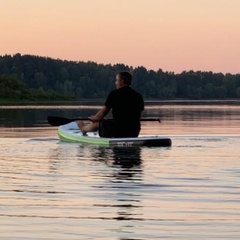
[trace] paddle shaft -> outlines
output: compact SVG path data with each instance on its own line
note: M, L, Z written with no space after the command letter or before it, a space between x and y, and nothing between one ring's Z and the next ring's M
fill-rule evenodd
M75 121L79 120L86 121L92 121L88 118L84 118L82 117L76 118L67 118L56 116L48 116L47 119L50 125L55 126L65 125L65 124ZM145 117L146 118L141 118L141 121L156 121L161 122L159 118Z

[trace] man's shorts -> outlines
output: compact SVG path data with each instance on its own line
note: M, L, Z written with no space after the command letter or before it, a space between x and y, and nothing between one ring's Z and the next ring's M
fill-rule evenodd
M115 137L119 138L134 137L138 137L139 131L140 133L140 128L135 128L131 127L130 129L128 128L122 128L116 127L116 123L111 119L104 119L100 121L99 126L99 133L100 137L111 138Z
M111 138L115 137L114 136L115 130L114 125L114 121L111 119L104 119L100 121L99 126L99 133L100 137Z

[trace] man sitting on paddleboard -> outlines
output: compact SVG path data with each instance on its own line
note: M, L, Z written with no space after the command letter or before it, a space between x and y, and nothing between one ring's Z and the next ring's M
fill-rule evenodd
M117 138L134 137L138 137L141 127L140 122L141 114L144 109L144 103L142 95L130 87L132 80L132 75L128 72L119 72L116 76L116 80L115 84L117 89L110 92L102 109L97 112L94 116L88 117L92 122L86 125L81 121L76 121L79 127L83 134L86 134L87 132L99 130L100 137L107 137L111 138L113 137ZM112 108L112 112L113 118L112 120L104 119L104 118Z

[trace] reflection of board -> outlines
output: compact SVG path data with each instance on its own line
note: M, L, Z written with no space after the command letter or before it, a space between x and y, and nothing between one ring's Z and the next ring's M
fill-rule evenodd
M97 132L90 132L86 134L88 135L83 135L75 123L71 123L65 125L59 126L58 131L59 136L61 140L67 141L85 143L99 145L108 147L109 146L151 146L158 147L165 146L163 147L170 146L171 146L171 139L167 137L157 136L141 136L134 138L104 138L99 136Z

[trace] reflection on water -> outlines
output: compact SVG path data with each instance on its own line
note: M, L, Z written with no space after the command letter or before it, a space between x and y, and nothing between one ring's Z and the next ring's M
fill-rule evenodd
M240 145L239 138L213 137L174 137L172 148L107 148L61 142L56 139L49 138L43 139L0 139L0 162L1 172L0 179L1 183L0 192L0 221L1 227L0 238L5 239L36 239L40 236L45 239L156 239L160 237L174 239L199 239L217 239L221 238L228 239L238 239L240 226L239 189L239 152L236 147ZM217 226L221 228L216 231Z
M97 208L103 209L100 214L104 214L105 211L110 208L114 212L116 212L116 216L104 217L105 221L106 220L128 221L128 224L126 226L122 226L115 230L120 233L127 230L128 234L130 233L134 233L134 221L143 221L141 210L142 205L141 202L141 194L138 192L134 192L134 189L137 188L142 181L141 156L141 149L133 147L134 148L123 148L115 147L111 149L101 148L92 156L96 161L100 161L104 163L112 169L112 172L106 176L101 176L105 178L105 182L100 185L102 186L97 185L92 187L108 193L106 197L104 197L104 202L100 203L94 204ZM109 204L109 197L111 194L111 201Z
M160 102L152 104L146 103L146 107L144 112L144 116L149 117L161 117L161 123L155 122L142 122L142 126L141 135L198 135L207 135L211 134L224 135L239 135L238 127L240 124L240 100L230 105L225 104L219 105L200 105L196 104L186 105L164 105ZM100 105L83 105L79 106L74 105L70 106L9 106L0 106L0 136L7 137L14 137L14 133L19 132L15 137L21 137L20 132L26 131L26 127L28 128L27 133L31 134L29 130L36 131L36 135L43 136L42 128L48 127L48 131L52 130L51 134L57 128L51 128L47 122L47 115L53 115L65 117L75 117L79 116L83 117L87 117L95 113L100 107ZM8 134L4 134L7 130Z
M11 123L9 118L0 116L2 127L0 127L0 227L0 239L102 239L106 240L161 239L239 239L240 230L240 207L239 203L240 181L240 154L239 150L240 140L239 136L240 112L238 106L218 108L206 106L202 107L180 107L175 105L167 107L148 107L145 113L149 116L161 115L162 123L144 122L141 133L147 135L160 133L170 135L173 143L172 147L164 148L145 147L131 148L123 148L119 147L109 148L61 142L57 136L56 127L48 127L43 124L46 115L54 110L31 110L31 114L19 113L10 116L15 118ZM59 115L68 114L76 116L77 109L70 113L65 113L61 110L57 110ZM25 118L35 115L28 123L31 127L23 127L26 123ZM36 123L34 119L40 119L36 126L31 125Z
M139 147L114 147L110 149L113 161L112 162L113 165L118 165L122 167L123 168L129 168L140 165L141 163L141 148ZM109 149L103 148L102 149L100 157L99 155L100 158L105 160L108 159Z
M118 147L110 148L82 145L75 145L77 152L71 152L73 157L77 155L77 159L81 167L88 165L93 166L94 169L97 165L97 172L92 172L87 181L92 189L88 189L88 194L93 199L97 198L97 202L91 203L95 213L93 216L89 211L89 215L80 218L95 220L122 221L124 222L117 227L113 223L109 225L110 236L114 232L121 234L134 234L136 227L136 221L144 221L142 211L141 194L138 190L141 186L142 181L141 154L141 148L137 147L123 148ZM56 170L56 159L62 159L66 157L66 148L70 147L69 144L61 144L51 155L51 161L53 165L51 168ZM83 170L87 171L89 170L89 166L88 167ZM124 238L128 240L133 238ZM85 184L81 180L81 184Z

